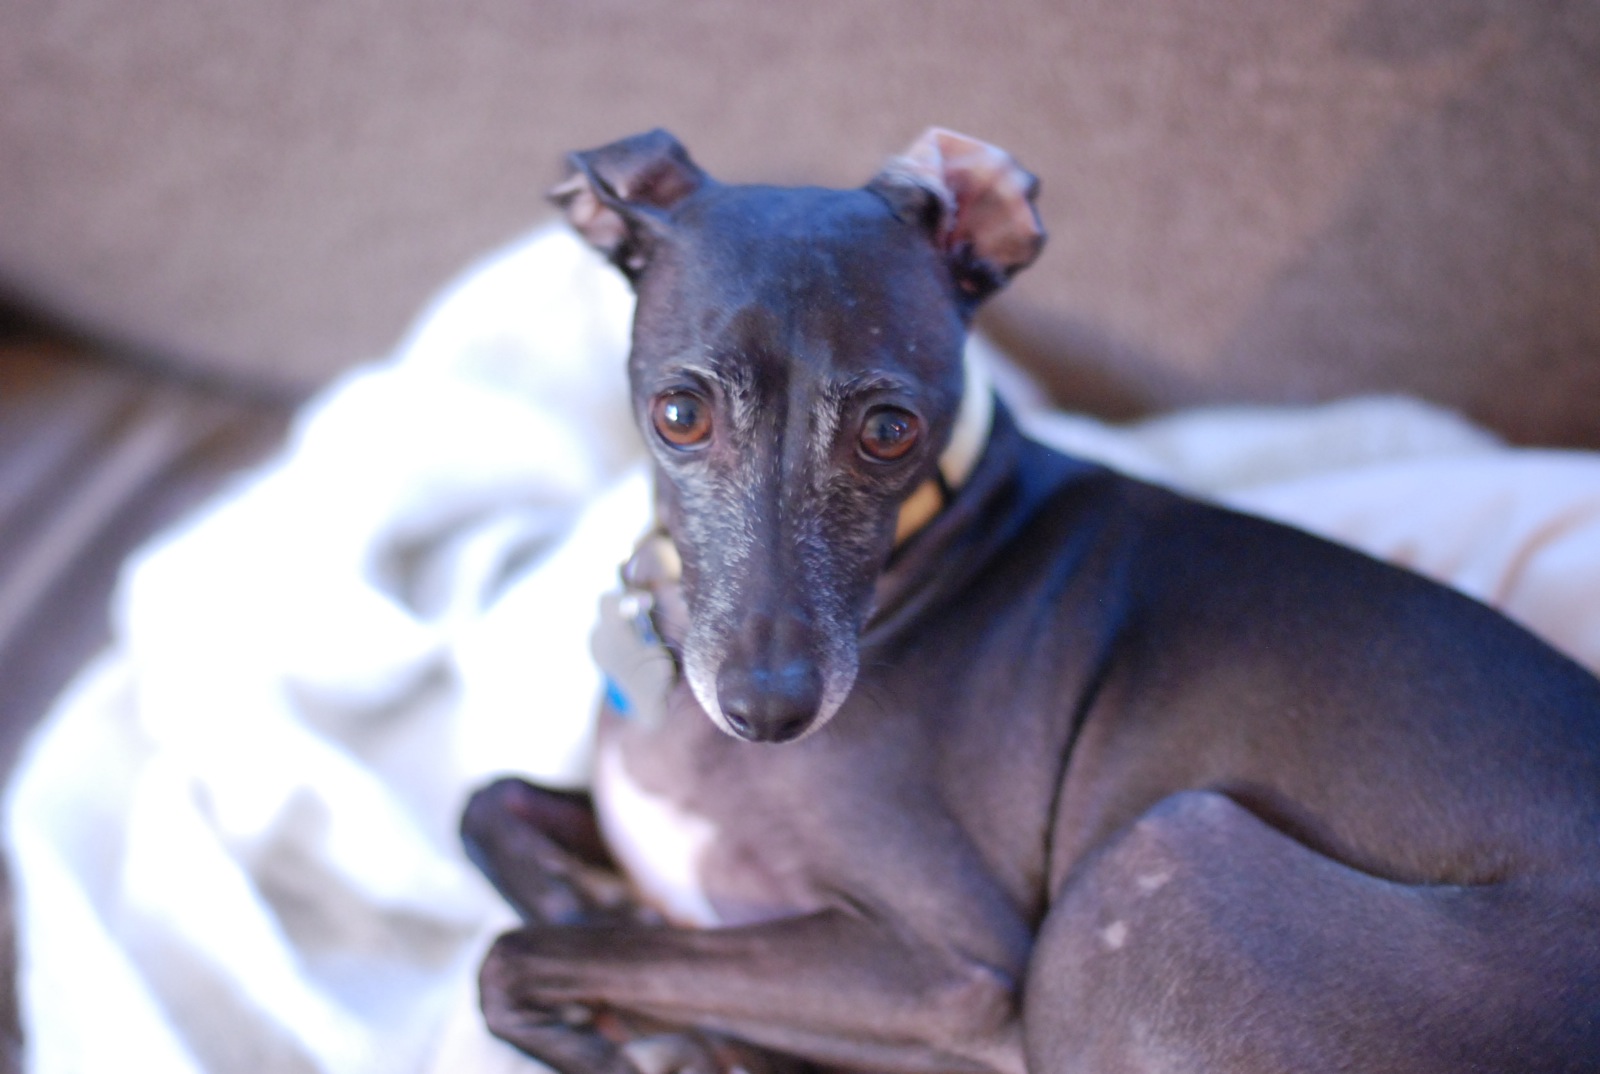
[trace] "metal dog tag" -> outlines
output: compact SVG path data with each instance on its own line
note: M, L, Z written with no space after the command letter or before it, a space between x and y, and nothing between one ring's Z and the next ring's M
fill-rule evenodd
M651 616L654 604L652 596L642 590L627 589L602 595L599 620L591 638L591 652L604 677L606 704L619 716L647 727L657 726L665 713L667 696L676 679L676 664L657 633Z

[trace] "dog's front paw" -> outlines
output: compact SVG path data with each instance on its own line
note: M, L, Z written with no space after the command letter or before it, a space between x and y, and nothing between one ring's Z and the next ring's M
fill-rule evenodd
M594 1071L606 1074L807 1074L810 1065L756 1048L717 1034L670 1024L600 1003L594 997L604 992L591 977L601 964L585 946L587 929L531 926L504 933L490 948L480 972L480 999L489 1031L565 1074Z
M680 1030L637 1037L622 1044L622 1053L641 1074L808 1074L811 1068L803 1062L763 1051L719 1035L695 1030Z
M512 930L498 937L487 952L479 974L480 991L486 1011L491 1003L508 1011L525 1009L531 1012L548 1012L548 1018L559 1018L572 1013L572 1005L586 998L580 993L577 969L559 950L569 928L534 925Z
M594 823L587 806L579 805L573 796L541 788L515 778L503 778L473 793L462 815L461 834L466 853L508 902L530 923L574 925L647 918L642 909L632 903L626 883L609 863L593 832L587 831Z
M567 1000L551 1000L541 997L530 969L528 928L501 936L491 948L479 973L480 1003L488 1031L562 1074L644 1074L626 1058L616 1041L598 1028L595 1007Z

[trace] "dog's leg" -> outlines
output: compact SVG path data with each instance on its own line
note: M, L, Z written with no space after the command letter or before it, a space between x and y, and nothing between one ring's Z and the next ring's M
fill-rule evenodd
M462 841L471 859L525 921L546 924L578 924L636 912L627 902L625 888L601 840L588 797L545 789L515 778L503 778L476 792L465 807L460 825Z
M657 920L653 914L632 902L600 839L588 797L546 789L509 777L475 792L463 813L460 832L469 855L507 901L531 924L591 927L608 922ZM563 1074L715 1074L737 1070L750 1074L802 1074L803 1063L755 1050L697 1029L682 1029L618 1011L571 1003L547 1005L523 1004L514 1009L494 1009L494 996L485 994L491 1024L498 1034Z
M594 928L525 928L503 935L490 951L480 979L492 1030L517 1044L519 1011L568 1002L598 1002L673 1022L707 1026L741 1039L828 1064L891 1071L994 1071L1022 1074L1021 1039L1015 1008L1015 982L1004 972L932 940L919 940L863 913L832 910L760 925L699 931L619 925Z
M1331 1072L1568 1071L1600 1069L1600 952L1594 945L1595 893L1553 892L1531 880L1480 887L1408 887L1355 872L1286 837L1221 795L1193 791L1165 801L1069 878L1042 929L1030 969L1025 1014L1030 1070L1041 1071Z

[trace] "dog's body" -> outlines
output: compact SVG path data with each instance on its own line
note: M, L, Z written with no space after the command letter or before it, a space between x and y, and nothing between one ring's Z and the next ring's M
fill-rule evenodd
M581 157L568 212L635 280L641 298L631 368L643 429L656 437L662 522L683 556L681 623L665 631L685 670L657 721L605 716L595 796L608 840L647 896L690 929L624 922L531 926L502 938L484 968L485 1007L496 1032L565 1068L628 1069L624 1055L547 1016L574 1001L701 1027L829 1064L892 1071L1600 1070L1600 683L1483 606L1416 577L1287 528L1196 503L1033 445L997 410L982 458L933 519L896 543L905 504L932 480L961 403L960 341L971 307L1037 251L1027 177L987 147L940 133L863 192L793 192L717 187L658 135ZM508 786L480 795L467 819L468 843L514 902L538 902L516 853L527 821L572 846Z

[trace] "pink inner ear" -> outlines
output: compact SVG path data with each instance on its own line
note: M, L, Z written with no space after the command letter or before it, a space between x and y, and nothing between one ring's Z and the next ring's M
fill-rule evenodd
M550 191L548 195L560 205L573 227L589 242L600 250L609 253L619 248L626 236L626 225L619 215L603 204L591 186L587 177L580 172L575 173Z
M701 183L704 177L699 171L672 156L646 163L635 171L616 176L613 181L616 193L623 201L638 202L659 207L670 207L691 194Z
M941 238L947 249L968 244L975 255L1009 274L1034 260L1045 236L1033 205L1037 186L1035 178L996 146L941 128L929 128L895 163L896 168L939 193L950 209Z

